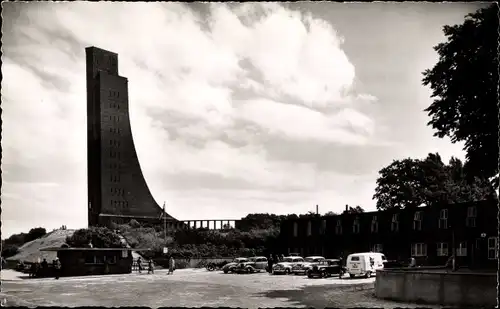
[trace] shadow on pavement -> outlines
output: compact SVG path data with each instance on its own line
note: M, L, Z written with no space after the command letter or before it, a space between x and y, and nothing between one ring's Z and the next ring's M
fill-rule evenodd
M311 286L307 286L303 288L295 290L275 290L258 293L256 294L261 297L286 299L295 305L315 308L334 307L355 307L360 305L360 300L363 304L363 307L384 307L384 305L376 302L372 292L374 292L373 283L364 283L366 284L344 285L333 285ZM367 303L373 304L375 306L366 306Z

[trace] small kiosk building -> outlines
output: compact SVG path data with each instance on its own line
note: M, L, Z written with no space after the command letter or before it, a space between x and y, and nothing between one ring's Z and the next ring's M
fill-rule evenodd
M73 248L64 246L56 248L45 248L40 251L56 251L61 264L61 276L77 276L94 275L117 274L121 274L132 273L132 263L133 265L132 251L146 251L150 249L115 248Z

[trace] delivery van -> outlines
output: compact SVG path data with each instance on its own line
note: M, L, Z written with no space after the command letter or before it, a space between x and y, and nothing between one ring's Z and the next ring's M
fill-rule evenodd
M382 253L370 252L365 253L359 253L351 254L347 257L346 266L346 270L349 274L352 279L356 276L363 276L369 278L376 273L377 269L384 269L384 263L388 261Z

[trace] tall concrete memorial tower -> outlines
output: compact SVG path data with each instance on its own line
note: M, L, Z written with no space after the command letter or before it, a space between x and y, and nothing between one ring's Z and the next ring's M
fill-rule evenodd
M119 223L129 222L132 218L143 222L159 223L161 218L171 221L177 221L168 214L162 215L163 210L153 198L142 173L135 148L131 130L129 115L128 88L128 79L118 75L118 54L94 47L87 47L86 52L87 108L88 178L88 226L108 225L112 222Z

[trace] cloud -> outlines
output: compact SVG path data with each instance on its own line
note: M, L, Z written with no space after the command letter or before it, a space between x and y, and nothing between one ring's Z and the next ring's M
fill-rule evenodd
M81 2L77 3L18 3L4 3L4 22L2 82L3 108L3 227L7 232L26 231L34 225L80 227L86 225L86 147L85 46L95 46L119 53L119 74L128 78L131 126L139 159L152 194L159 203L167 199L170 213L179 219L222 217L239 217L251 212L271 211L279 213L303 212L318 201L340 207L346 203L370 203L376 171L372 170L393 145L385 138L383 127L373 116L382 103L374 93L355 87L356 70L343 48L344 38L333 28L332 23L309 13L284 7L277 3L210 4ZM381 153L379 158L365 158L362 153ZM361 158L359 162L348 162L350 157ZM357 183L349 173L361 178Z

